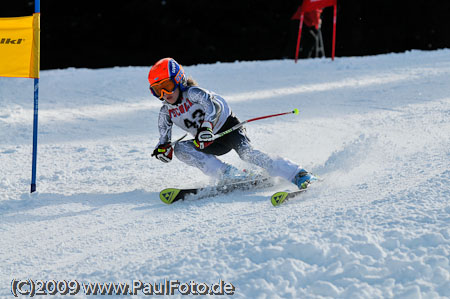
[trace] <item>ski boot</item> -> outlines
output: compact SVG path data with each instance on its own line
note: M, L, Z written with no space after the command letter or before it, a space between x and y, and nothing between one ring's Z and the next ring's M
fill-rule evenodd
M231 165L227 165L225 169L223 170L222 171L217 183L219 185L225 185L247 180L252 178L252 175L251 175L244 171L242 171Z
M317 178L312 174L303 169L301 169L295 176L292 180L291 182L296 185L297 185L299 189L306 189L311 182L317 180Z

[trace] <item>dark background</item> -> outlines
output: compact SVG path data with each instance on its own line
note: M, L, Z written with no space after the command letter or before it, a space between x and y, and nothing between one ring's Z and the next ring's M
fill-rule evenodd
M95 0L85 1L41 0L41 69L76 67L98 68L117 66L148 66L164 57L173 57L184 65L242 60L260 60L290 58L294 57L299 22L290 20L299 5L300 0L226 0L133 0L113 1ZM402 52L413 49L430 50L450 47L450 1L446 0L388 0L376 1L354 0L338 0L336 57L371 55L394 52ZM0 17L10 17L30 15L34 12L34 1L16 0L0 0ZM324 9L322 16L322 30L327 57L331 55L332 25L333 8Z

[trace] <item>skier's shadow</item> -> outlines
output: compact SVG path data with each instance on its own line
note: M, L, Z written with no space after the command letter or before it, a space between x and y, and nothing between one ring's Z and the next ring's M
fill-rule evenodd
M182 209L190 209L193 207L200 208L212 204L225 204L241 202L266 203L270 203L269 197L264 195L257 195L243 191L238 192L233 192L233 193L214 196L198 198L195 197L195 195L189 196L184 200L172 203L171 205L163 204L163 209L164 207L175 210ZM148 206L136 207L135 210L154 209L155 205Z
M79 194L67 195L52 193L40 193L31 195L27 193L23 193L20 200L8 200L0 202L0 216L5 223L23 223L28 222L53 220L65 217L70 217L82 215L88 215L106 206L113 205L122 205L126 204L144 206L145 208L154 209L164 208L164 204L159 199L159 194L156 192L149 192L142 190L136 190L131 192L104 194L82 193ZM48 209L44 214L41 215L35 211L42 208ZM69 206L73 204L78 204L76 210L71 210ZM48 211L54 209L54 214ZM67 204L67 208L61 207Z

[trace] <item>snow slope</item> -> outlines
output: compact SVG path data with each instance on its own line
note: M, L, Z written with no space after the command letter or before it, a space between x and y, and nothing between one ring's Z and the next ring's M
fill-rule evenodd
M234 111L241 120L299 108L300 114L264 120L246 125L248 134L257 148L296 161L326 179L300 197L278 208L272 208L269 198L274 191L293 188L288 182L280 182L279 186L254 192L242 192L210 199L185 201L168 207L159 200L158 193L162 188L204 186L210 180L196 169L190 168L175 160L167 165L149 157L158 139L156 123L160 102L149 94L147 80L148 67L54 70L41 72L37 193L30 195L32 122L32 80L0 77L0 297L11 297L11 279L58 280L76 280L80 282L161 282L165 279L212 284L222 280L236 286L234 298L450 298L450 53L449 49L430 52L417 51L368 57L302 60L296 65L292 60L221 63L185 67L185 71L194 77L202 86L219 93L229 100ZM241 167L246 167L233 152L222 159ZM173 137L181 136L182 132L176 128ZM80 290L79 297L89 297Z

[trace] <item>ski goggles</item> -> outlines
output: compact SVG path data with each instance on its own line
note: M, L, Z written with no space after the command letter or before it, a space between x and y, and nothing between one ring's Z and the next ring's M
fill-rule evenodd
M161 99L163 98L164 94L172 94L175 90L177 86L177 85L172 78L168 78L157 82L151 85L150 88L152 94Z

